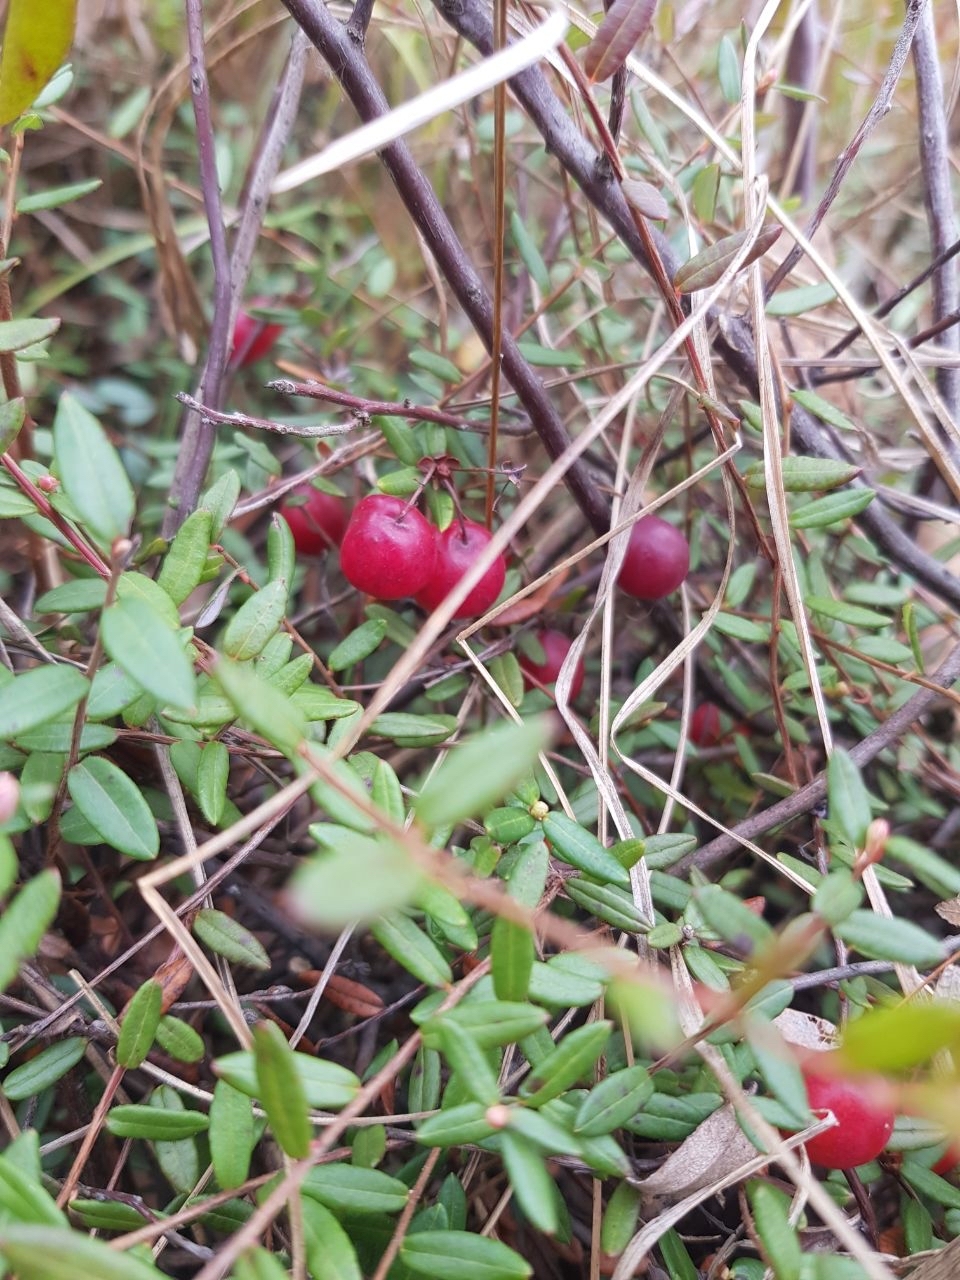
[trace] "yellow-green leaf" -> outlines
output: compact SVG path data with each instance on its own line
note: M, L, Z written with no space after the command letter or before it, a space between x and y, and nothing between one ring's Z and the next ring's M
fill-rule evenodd
M0 59L0 125L8 124L30 106L64 60L72 43L76 13L76 0L45 0L39 4L32 0L10 0Z

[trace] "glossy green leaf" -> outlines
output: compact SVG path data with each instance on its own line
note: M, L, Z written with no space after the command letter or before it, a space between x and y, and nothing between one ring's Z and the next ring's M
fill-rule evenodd
M790 1201L788 1197L768 1183L759 1180L748 1183L747 1191L756 1230L763 1245L765 1257L772 1263L778 1280L800 1280L803 1256L796 1230L789 1222Z
M209 1114L210 1118L209 1139L211 1158L218 1183L225 1189L237 1188L247 1179L255 1138L254 1117L250 1098L223 1079L219 1079L214 1088Z
M592 1070L608 1041L613 1024L608 1021L597 1021L566 1033L549 1055L537 1064L520 1091L528 1107L537 1107L556 1097L581 1080Z
M855 910L835 931L838 937L864 956L915 965L920 968L932 968L942 963L945 957L943 943L912 922L903 919L880 916L870 910Z
M60 877L56 871L49 869L30 879L0 914L0 991L5 990L15 978L22 961L34 955L45 932L54 919L59 904L61 887Z
M379 918L371 924L370 931L383 948L408 972L427 985L443 987L452 982L452 970L437 945L407 916L395 912L390 915Z
M206 1130L209 1123L207 1115L193 1110L172 1111L145 1104L124 1104L112 1108L107 1115L106 1128L116 1136L126 1138L142 1138L158 1141L175 1141L190 1137Z
M438 1037L441 1050L450 1068L458 1078L466 1094L474 1100L490 1107L500 1100L500 1089L496 1074L471 1033L455 1022L441 1020L438 1029Z
M222 817L226 803L230 764L229 753L225 744L218 740L212 740L204 744L200 754L198 764L196 793L202 812L209 823L214 826L218 825Z
M788 456L783 459L780 476L784 490L789 493L832 490L848 483L860 474L860 467L835 459L800 456ZM765 489L766 481L763 462L758 462L750 465L744 472L744 480L750 488Z
M339 1213L354 1214L361 1216L398 1213L406 1207L410 1192L406 1183L379 1170L341 1162L335 1162L315 1166L301 1184L304 1195Z
M199 509L190 514L177 532L163 561L156 581L176 605L181 605L201 582L211 544L213 518L209 510Z
M248 667L222 659L215 666L215 678L238 714L250 723L257 732L286 755L293 756L306 731L306 719L288 698L272 687Z
M604 1253L618 1255L625 1249L636 1230L641 1204L641 1193L639 1188L623 1180L616 1188L607 1203L602 1219L600 1244Z
M287 593L289 601L289 585L292 581L296 566L296 548L292 530L287 520L275 511L271 516L267 536L267 557L268 577L270 581L279 581L287 584Z
M172 1015L165 1015L159 1020L156 1032L156 1043L168 1056L185 1063L199 1062L205 1056L206 1046L202 1037L191 1025Z
M758 1020L758 1026L747 1025L747 1040L761 1076L771 1094L795 1120L799 1128L810 1122L806 1089L801 1071L796 1059L783 1044L772 1025Z
M100 835L104 843L138 860L149 860L158 856L160 840L157 824L139 789L129 776L110 760L104 757L90 757L71 768L67 778L68 791L78 809Z
M571 877L564 882L564 891L570 899L589 913L615 928L634 933L646 932L650 927L650 923L637 908L629 891L617 885L596 883L581 877Z
M0 689L0 740L16 739L26 732L53 720L74 709L90 688L89 681L75 668L64 665L44 665L17 675Z
M139 987L124 1012L116 1050L117 1064L128 1069L139 1067L153 1046L161 1015L163 996L163 987L157 980L150 979Z
M271 967L270 959L264 947L252 933L237 921L223 912L212 908L204 908L197 913L193 923L193 932L210 950L235 963L266 971Z
M493 924L490 939L490 951L491 967L495 993L499 999L507 1001L523 1001L527 995L536 954L535 940L530 929L499 916Z
M443 1280L456 1276L460 1280L521 1280L533 1274L532 1266L502 1242L463 1231L420 1231L407 1235L400 1249L400 1260L415 1273Z
M136 1230L143 1226L147 1220L144 1215L131 1205L114 1200L80 1199L72 1199L69 1204L70 1212L79 1218L83 1226L91 1230L128 1231Z
M498 1000L471 1000L463 1003L440 1015L429 1017L423 1022L421 1029L425 1044L431 1048L439 1046L439 1028L445 1022L455 1022L468 1030L481 1048L486 1049L521 1040L545 1025L550 1020L547 1011L528 1003L509 1002Z
M127 534L133 516L135 504L132 486L118 454L98 421L81 402L65 391L58 401L53 428L55 455L64 490L86 527L106 545Z
M320 1110L340 1110L355 1098L360 1088L360 1082L355 1074L339 1064L299 1053L293 1053L293 1062L309 1107ZM244 1050L219 1057L214 1063L214 1071L218 1077L227 1081L236 1089L250 1097L259 1098L259 1084L256 1064L252 1053Z
M196 698L196 687L192 664L180 641L178 634L144 601L132 597L120 599L102 614L101 631L104 647L109 656L143 688L162 703L168 703L177 708L189 708Z
M17 213L21 215L43 210L54 209L73 202L99 189L102 185L102 178L93 178L78 182L33 192L18 199L16 207ZM0 70L0 94L2 94L2 70Z
M158 1280L162 1273L133 1253L115 1250L102 1241L64 1227L0 1225L0 1251L21 1280Z
M241 1255L233 1266L232 1280L289 1280L289 1273L276 1254L270 1253L265 1249L257 1247Z
M536 1146L520 1134L505 1130L500 1136L500 1148L505 1170L517 1201L525 1216L536 1229L550 1235L555 1235L559 1227L559 1218L556 1185L541 1153Z
M835 748L830 757L827 768L827 787L828 811L831 822L837 824L846 836L851 846L857 849L862 848L872 815L868 794L857 765L843 748Z
M38 1095L55 1083L82 1059L87 1046L87 1040L81 1037L69 1037L49 1045L34 1057L9 1073L2 1081L2 1091L10 1101L18 1101Z
M364 622L341 641L330 653L327 664L331 671L339 672L348 668L372 655L379 647L387 633L387 622L381 618L372 618Z
M636 1114L653 1093L654 1085L645 1067L638 1065L615 1072L594 1086L579 1107L574 1128L576 1134L588 1137L613 1132Z
M253 1034L259 1098L268 1118L271 1130L282 1150L293 1158L300 1159L308 1154L312 1135L306 1094L294 1060L294 1052L278 1026L271 1022L262 1022L254 1028Z
M544 831L555 856L604 884L613 884L629 890L631 881L629 873L599 840L578 823L559 813L550 813L543 823Z
M820 881L811 903L811 909L831 925L838 925L862 904L863 890L861 885L845 867L829 873Z
M484 811L503 798L517 781L529 772L539 752L545 748L553 734L546 717L538 717L522 723L504 722L478 734L452 752L423 789L414 806L418 819L428 828L447 826Z
M14 319L0 322L0 352L6 353L20 351L46 340L58 331L61 323L59 317ZM0 84L0 99L2 99L2 84ZM2 77L2 67L0 67L0 77Z
M241 487L240 479L235 469L225 472L201 497L198 509L210 512L212 517L211 542L218 540L239 498Z
M747 943L757 946L770 945L774 936L771 927L738 898L717 885L704 885L695 891L694 899L706 921L722 938L742 944Z
M805 598L806 605L812 612L857 628L879 628L891 625L891 618L876 611L825 596L810 595Z
M801 529L824 528L856 516L868 506L876 496L875 490L861 486L849 490L830 494L806 504L792 512L789 517L789 522L792 528Z
M107 591L107 582L99 578L82 578L63 583L39 596L35 603L37 613L63 613L88 612L102 607L106 599Z
M322 1204L306 1195L301 1198L301 1206L308 1266L313 1280L362 1280L362 1273L352 1241L335 1216Z
M459 1106L446 1108L423 1122L417 1130L417 1140L423 1144L443 1148L481 1142L494 1132L487 1118L487 1108L483 1103L471 1102Z
M264 648L281 624L287 607L288 585L285 580L273 580L252 595L242 604L226 628L221 643L223 651L233 660L239 662L256 657Z
M183 1134L155 1141L154 1154L161 1171L174 1190L182 1194L189 1194L196 1186L202 1170L197 1143L193 1134ZM196 1114L187 1110L186 1105L178 1092L169 1085L161 1084L154 1091L149 1100L149 1108L165 1117L179 1119Z

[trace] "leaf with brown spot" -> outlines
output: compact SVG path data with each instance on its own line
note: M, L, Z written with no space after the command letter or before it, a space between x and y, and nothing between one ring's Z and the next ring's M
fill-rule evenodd
M716 284L749 239L749 232L743 231L724 237L692 257L677 270L673 282L676 289L683 294L708 288ZM782 232L782 227L774 223L763 226L741 265L745 267L762 257L776 241Z
M76 0L10 0L0 59L0 125L6 125L15 119L33 103L67 56L73 39L76 15Z
M586 51L584 66L589 79L596 83L606 80L622 68L626 60L641 37L650 26L655 12L657 0L614 0L599 27L593 40Z

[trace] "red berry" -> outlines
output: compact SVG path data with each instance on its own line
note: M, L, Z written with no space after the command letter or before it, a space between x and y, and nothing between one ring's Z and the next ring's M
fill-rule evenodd
M683 533L670 523L655 515L649 515L637 521L631 532L627 551L618 579L621 589L636 598L649 601L658 600L674 592L684 581L689 570L690 545Z
M469 570L490 542L492 535L484 526L469 520L455 520L439 536L437 542L437 561L433 576L416 595L416 600L424 609L431 611L437 607ZM474 588L469 593L454 614L454 618L478 617L487 611L499 596L505 580L506 562L502 553L496 559Z
M236 367L247 367L268 353L274 346L284 327L280 324L270 323L256 317L245 310L240 310L236 319L229 362ZM271 305L271 299L253 298L250 304L255 307L267 307Z
M302 497L304 501L294 504L284 503L279 509L279 513L287 522L291 530L296 550L302 556L320 555L341 542L347 525L348 516L345 503L339 497L321 491L308 483L293 490L289 497Z
M564 660L573 643L566 635L556 630L546 629L538 632L535 637L544 651L545 658L543 664L535 664L529 657L521 656L520 665L525 676L532 678L526 681L528 687L533 687L533 680L544 686L553 684L556 680ZM575 701L581 690L584 679L584 665L581 659L576 665L570 687L570 699Z
M940 1158L932 1167L932 1171L937 1174L945 1177L954 1171L960 1164L960 1147L951 1144Z
M341 545L341 567L345 577L355 588L383 600L394 600L413 595L422 589L434 573L437 555L437 531L416 508L409 508L403 498L374 493L362 499L352 511Z
M704 747L716 745L722 736L719 708L714 703L706 702L698 705L694 710L690 720L689 735L690 740L697 746Z
M869 1082L815 1074L807 1069L804 1074L810 1108L816 1112L828 1109L836 1115L837 1125L805 1143L810 1161L828 1168L844 1169L859 1166L876 1158L884 1148L892 1133L895 1117L892 1109L871 1096Z

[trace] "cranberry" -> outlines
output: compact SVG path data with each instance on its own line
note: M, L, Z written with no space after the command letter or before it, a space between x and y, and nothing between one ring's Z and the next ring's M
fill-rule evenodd
M560 631L549 629L538 631L536 638L543 649L545 657L543 663L537 664L525 656L521 656L519 665L527 678L526 682L530 688L534 681L543 686L554 684L564 660L572 645L572 641ZM584 679L584 665L581 659L576 665L570 687L570 700L575 700L581 691Z
M298 486L289 496L303 497L302 502L292 504L288 502L280 506L279 513L287 522L290 527L297 553L304 556L320 555L341 542L347 525L348 516L345 504L339 497L321 491L309 484Z
M622 590L638 599L650 601L661 599L675 591L685 579L689 570L689 544L683 533L673 525L654 514L639 519L633 527L618 581Z
M241 310L237 316L234 329L230 358L230 364L235 367L247 367L268 353L273 347L284 329L282 325L265 321L256 317L246 310ZM259 307L271 306L272 300L264 298L253 298L250 306Z
M690 720L689 735L690 740L696 745L702 747L714 746L718 743L722 735L719 709L714 703L706 702L698 705L694 710Z
M437 556L437 531L416 508L409 508L403 498L374 493L362 499L354 509L343 537L341 548L341 567L345 577L357 589L383 600L394 600L413 595L422 589L434 574Z
M490 542L492 535L484 526L472 521L455 519L437 539L437 562L433 576L416 595L416 600L424 609L431 611L437 607L469 570ZM454 618L478 617L487 611L499 596L505 580L506 562L503 555L499 555L477 584L468 594L454 614Z
M940 1158L932 1167L932 1171L937 1174L945 1177L954 1171L960 1164L960 1147L951 1144Z
M836 1126L813 1138L805 1144L810 1160L825 1167L843 1169L856 1167L875 1159L885 1147L893 1131L894 1111L871 1096L869 1082L821 1075L807 1069L804 1074L810 1108L816 1112L827 1109L833 1112L837 1120Z

